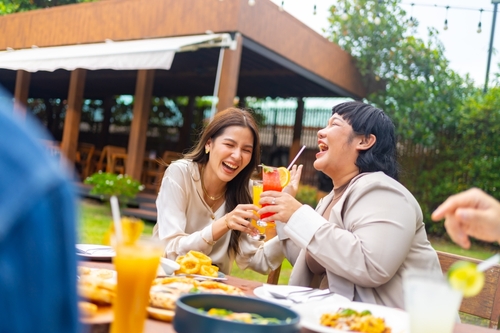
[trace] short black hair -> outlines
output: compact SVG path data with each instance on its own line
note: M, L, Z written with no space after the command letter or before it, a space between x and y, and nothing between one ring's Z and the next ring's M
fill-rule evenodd
M332 115L337 114L350 124L355 134L367 137L372 133L376 138L376 142L371 148L360 152L355 164L359 169L360 173L381 171L394 179L398 180L399 172L399 167L397 161L397 152L395 131L395 127L392 121L383 111L372 106L361 102L353 101L336 105L332 110Z

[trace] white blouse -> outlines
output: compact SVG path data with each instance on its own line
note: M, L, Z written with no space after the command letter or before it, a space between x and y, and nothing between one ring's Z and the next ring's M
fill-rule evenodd
M267 274L278 267L284 259L283 251L277 236L266 242L253 240L245 234L241 235L239 242L239 254L230 258L228 252L231 230L214 243L212 235L212 223L226 214L226 203L224 202L217 211L213 212L203 198L199 169L197 163L183 159L171 163L165 172L156 202L158 214L158 219L152 235L166 241L165 257L175 260L179 255L183 255L192 250L200 251L211 257L213 263L218 266L221 272L228 274L231 270L233 260L242 269L250 268L262 274Z

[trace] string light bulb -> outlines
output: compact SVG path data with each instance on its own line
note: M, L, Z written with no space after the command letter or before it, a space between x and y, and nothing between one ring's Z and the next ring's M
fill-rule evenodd
M409 27L413 27L414 25L413 16L412 16L414 3L411 3L410 16L409 22L408 23Z
M449 6L446 6L446 16L444 25L443 30L446 30L444 31L448 30L448 22L447 18Z
M317 13L317 8L315 3L313 11L313 15L316 15Z
M374 23L375 25L379 25L381 22L381 20L378 13L377 14L377 15L374 19Z
M248 3L249 6L254 6L255 4L255 0L249 0Z
M280 7L279 5L279 10L282 11L284 11L284 1L282 1Z
M347 10L344 10L344 12L341 16L341 19L345 21L349 18L348 17Z
M480 9L480 14L478 26L477 31L477 33L481 33L482 31L482 25L481 21L483 9Z

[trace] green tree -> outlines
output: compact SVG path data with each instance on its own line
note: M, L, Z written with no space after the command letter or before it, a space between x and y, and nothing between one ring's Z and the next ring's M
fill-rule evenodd
M332 41L338 44L355 58L356 64L363 77L369 92L368 101L384 109L395 121L398 134L403 138L429 146L436 142L436 135L441 129L456 126L456 115L465 98L472 95L476 90L470 77L462 77L449 68L449 62L444 55L444 48L438 37L438 31L429 28L427 41L417 38L412 34L418 22L414 20L409 21L404 10L400 6L401 0L387 0L383 2L372 0L339 0L337 5L331 7L330 26L328 30Z
M85 2L92 2L98 0L0 0L0 15L10 14L13 13L27 11L42 8L53 7L55 6L71 4Z

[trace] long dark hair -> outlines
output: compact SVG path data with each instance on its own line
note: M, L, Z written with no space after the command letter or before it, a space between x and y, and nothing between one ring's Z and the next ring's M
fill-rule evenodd
M367 137L372 134L376 137L376 141L374 145L367 150L360 151L355 164L359 169L360 173L382 171L387 175L397 180L399 175L399 167L397 163L397 155L396 144L395 127L392 121L383 111L365 103L353 101L340 104L332 108L332 115L336 113L351 125L355 134Z
M252 203L252 199L249 188L250 177L257 167L260 162L260 140L258 132L258 127L252 114L248 111L232 107L217 113L212 121L204 128L196 145L191 151L184 155L185 158L191 159L201 165L205 166L208 162L210 154L205 154L205 145L210 138L213 142L218 137L223 134L226 128L233 126L237 126L250 129L253 135L253 147L251 159L248 165L233 179L227 183L227 187L225 195L226 209L226 213L231 211L239 204L245 204ZM238 253L238 247L241 231L232 230L228 251L229 254L234 253Z

